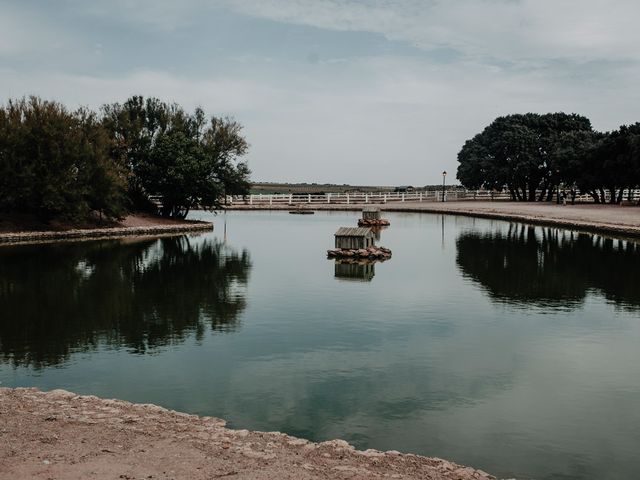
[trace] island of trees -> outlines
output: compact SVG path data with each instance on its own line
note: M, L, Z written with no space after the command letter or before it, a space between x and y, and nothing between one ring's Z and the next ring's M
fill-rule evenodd
M615 131L603 133L594 130L588 118L574 114L558 113L540 114L528 113L510 115L497 118L480 133L465 143L458 155L459 164L457 175L463 186L472 189L483 188L500 191L507 190L515 201L541 201L550 200L559 192L564 192L572 198L579 194L589 194L596 203L620 203L626 194L640 185L640 123L621 127Z
M229 118L209 117L199 108L190 114L177 104L169 104L158 99L135 96L124 102L105 105L97 112L86 108L70 111L60 103L34 97L12 100L0 108L0 212L33 215L45 221L55 218L75 220L118 220L131 211L153 211L167 217L184 218L192 207L216 209L226 194L246 194L249 189L249 167L242 159L249 147L241 133L242 125ZM161 202L159 208L151 199Z

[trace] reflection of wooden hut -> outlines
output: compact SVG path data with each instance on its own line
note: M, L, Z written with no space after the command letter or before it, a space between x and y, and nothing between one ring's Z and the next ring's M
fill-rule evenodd
M374 239L377 241L381 239L381 231L387 228L386 226L377 226L375 227L371 227L371 230L374 236Z
M365 262L361 263L355 262L342 262L338 260L335 263L335 277L339 279L357 281L371 281L375 274L375 266L374 262Z
M335 247L342 249L365 249L374 246L374 236L369 228L351 227L341 227L335 234Z

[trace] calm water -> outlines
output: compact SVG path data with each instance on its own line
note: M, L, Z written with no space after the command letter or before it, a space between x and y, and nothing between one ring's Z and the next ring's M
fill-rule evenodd
M215 216L216 231L206 235L0 247L0 380L3 386L36 386L158 404L182 411L224 417L233 427L285 432L317 440L343 438L361 448L393 449L443 457L506 477L549 479L636 479L640 468L640 245L559 230L494 221L415 214L388 214L393 226L382 232L379 244L393 248L392 260L372 266L337 266L323 256L338 226L355 226L357 213L320 213L313 216L239 212Z

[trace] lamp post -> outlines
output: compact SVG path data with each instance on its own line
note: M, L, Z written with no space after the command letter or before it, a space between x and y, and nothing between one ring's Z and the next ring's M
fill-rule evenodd
M448 172L444 171L442 173L443 177L442 194L442 202L445 202L445 181L447 173Z

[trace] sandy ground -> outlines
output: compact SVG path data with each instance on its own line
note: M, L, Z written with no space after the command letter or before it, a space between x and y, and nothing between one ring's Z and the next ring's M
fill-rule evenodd
M135 214L129 215L121 221L117 222L90 223L66 222L58 220L54 220L50 222L44 222L31 215L13 214L15 215L0 214L0 233L32 232L37 231L59 231L79 229L113 228L136 227L143 227L163 225L179 225L185 223L184 221L165 218L147 214Z
M275 432L267 433L226 429L222 420L209 417L199 417L171 411L152 405L143 405L88 396L80 396L60 390L45 393L34 389L16 389L0 388L0 479L70 479L213 479L217 478L246 479L390 479L477 480L494 478L486 473L438 459L393 452L357 451L343 441L337 440L320 443L313 443Z
M210 231L214 225L209 222L191 221L167 219L161 217L137 214L129 216L117 223L96 225L50 224L29 223L22 219L8 221L6 217L0 219L0 245L20 243L46 242L66 240L85 240L103 238L112 238L132 236L147 236L152 235L156 236L192 232Z
M640 236L640 206L630 206L585 204L571 205L557 205L553 203L533 203L498 201L494 202L480 201L453 201L449 202L397 202L375 205L386 211L441 213L520 221L527 223L533 223L626 236ZM366 205L324 204L322 205L313 205L313 209L322 210L361 210ZM235 205L233 209L269 209L269 207ZM284 205L276 208L289 210L293 207ZM309 204L303 208L312 208Z

